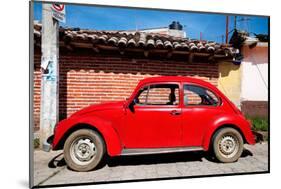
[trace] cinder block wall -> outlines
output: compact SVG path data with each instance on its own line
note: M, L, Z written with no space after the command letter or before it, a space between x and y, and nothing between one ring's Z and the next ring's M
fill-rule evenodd
M59 63L60 67L59 98L60 119L66 118L76 111L87 106L104 102L122 100L130 96L130 95L140 80L147 77L160 76L158 75L188 76L200 78L210 82L217 86L219 76L217 63L188 63L188 60L177 61L173 60L155 60L140 58L136 59L123 57L119 55L96 55L92 53L84 54L65 53L60 55ZM39 130L40 110L40 95L41 77L40 66L41 54L36 50L34 60L34 114L35 130Z

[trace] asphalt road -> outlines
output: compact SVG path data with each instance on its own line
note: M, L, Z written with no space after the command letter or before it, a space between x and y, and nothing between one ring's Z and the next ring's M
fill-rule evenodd
M253 146L245 145L244 151L241 158L237 162L225 164L223 163L218 163L208 158L204 152L195 152L153 155L137 156L132 156L109 158L96 170L89 172L76 172L68 169L63 158L62 151L43 152L37 149L34 153L34 185L50 185L59 184L82 183L89 183L115 181L158 178L177 177L183 177L203 175L226 174L254 172L263 172L268 171L268 143L266 142L261 144L257 144Z

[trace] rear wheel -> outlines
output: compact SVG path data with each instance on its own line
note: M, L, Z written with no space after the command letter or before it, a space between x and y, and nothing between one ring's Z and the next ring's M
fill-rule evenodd
M67 139L64 145L64 157L67 164L70 168L76 171L88 171L92 170L99 164L103 157L105 153L105 147L104 142L101 136L95 131L88 129L81 129L72 133Z
M213 151L216 158L221 162L228 163L237 161L241 155L243 151L243 145L244 145L242 136L241 135L238 131L232 128L222 128L216 132L213 138Z

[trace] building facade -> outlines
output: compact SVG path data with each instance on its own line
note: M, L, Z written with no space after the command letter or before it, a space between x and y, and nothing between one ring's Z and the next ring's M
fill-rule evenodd
M149 77L165 75L180 76L187 76L199 78L208 81L218 87L219 73L219 66L221 62L231 61L232 57L230 53L231 49L215 43L210 43L199 41L190 41L189 39L157 34L135 32L134 34L130 33L99 31L65 29L61 28L59 34L60 38L59 67L59 113L60 119L64 119L76 111L92 104L96 104L111 101L123 100L129 96L140 80ZM39 130L40 113L41 79L42 74L41 67L41 25L37 24L34 28L34 115L35 130Z
M242 71L241 78L241 110L247 115L254 117L268 117L268 77L269 69L268 61L269 63L268 56L268 42L259 42L253 47L248 45L244 45L242 49L242 53L244 57L241 67Z

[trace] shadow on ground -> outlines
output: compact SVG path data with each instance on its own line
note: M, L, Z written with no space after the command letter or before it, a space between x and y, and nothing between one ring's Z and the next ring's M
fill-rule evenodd
M111 167L126 165L142 165L159 164L174 163L178 162L197 161L202 161L202 158L206 156L205 152L183 152L179 153L175 153L161 154L148 155L128 156L108 157L107 158L107 164L110 168Z
M122 166L133 165L140 165L161 164L183 162L202 161L203 157L209 161L213 162L218 163L214 157L208 153L203 151L199 151L197 152L183 152L177 153L159 154L149 155L127 156L123 156L113 157L105 156L105 157L101 163L94 169L96 170L100 169L107 165L110 167ZM55 168L59 167L66 166L66 163L63 157L63 153L61 153L56 156L48 163L48 167L51 168ZM242 154L241 157L242 158L249 156L253 156L252 152L246 149L244 149Z
M54 168L61 167L66 165L66 163L63 157L63 153L61 153L57 155L53 158L52 159L48 164L49 169L50 168Z
M242 158L245 157L249 156L253 156L253 153L247 149L244 148L244 149L241 156Z

